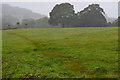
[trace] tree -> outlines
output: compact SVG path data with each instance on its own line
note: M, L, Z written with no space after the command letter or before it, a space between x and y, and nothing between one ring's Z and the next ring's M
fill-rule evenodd
M104 15L105 13L103 9L98 5L100 4L93 4L91 5L90 5L80 12L77 13L77 14L79 18L79 25L85 27L83 26L88 27L96 27L105 26L107 22L107 21Z
M53 26L49 25L48 20L49 20L48 17L43 17L43 18L36 20L36 25L34 26L44 28L49 28Z
M5 22L2 22L2 29L10 29L14 28L13 24Z
M113 23L112 21L112 26L120 26L120 15Z
M111 26L120 26L120 16L112 23L113 25Z
M60 26L64 27L69 26L71 25L70 21L71 23L71 19L75 14L75 13L73 5L72 5L68 3L64 3L60 4L59 5L57 4L49 14L50 14L49 24L53 25L54 26L62 25Z
M20 25L20 22L15 23L18 25Z
M19 28L20 26L20 22L17 22L16 24L16 28Z
M21 27L28 28L34 28L36 23L36 21L34 19L30 18L28 19L24 19L23 18Z
M2 24L2 29L12 29L17 27L15 25L18 20L18 19L10 15L3 15L2 17L1 15L2 22L1 20Z

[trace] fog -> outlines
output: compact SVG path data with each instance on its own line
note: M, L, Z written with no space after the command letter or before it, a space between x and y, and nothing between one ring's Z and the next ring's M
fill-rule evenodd
M33 11L34 12L35 12L45 15L49 17L49 13L53 8L56 4L60 4L62 2L5 2L5 4L8 4L12 6L18 6L19 7L28 9ZM77 13L78 12L82 10L90 4L100 4L100 5L104 10L107 16L114 18L117 18L118 16L118 3L116 2L70 2L73 6L74 4L74 9Z

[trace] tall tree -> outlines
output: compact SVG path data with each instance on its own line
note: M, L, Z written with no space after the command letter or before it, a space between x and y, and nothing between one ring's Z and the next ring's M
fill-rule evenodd
M61 25L63 27L70 26L71 25L70 21L71 23L71 16L72 18L75 14L74 8L73 5L72 5L68 3L64 3L60 4L59 5L57 4L49 14L50 14L49 24L54 25L52 26Z
M77 14L79 18L79 23L80 21L79 25L85 27L83 26L90 27L94 27L101 26L105 26L107 22L105 16L104 17L105 12L104 11L99 5L100 4L94 4L90 5L87 7L83 9L85 10L83 10Z

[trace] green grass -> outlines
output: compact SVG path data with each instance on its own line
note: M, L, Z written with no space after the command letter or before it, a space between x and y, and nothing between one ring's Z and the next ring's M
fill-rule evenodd
M3 44L2 61L3 59L2 70L3 78L117 78L118 76L118 27L82 27L80 28L55 28L35 29L26 29L8 30L4 30L3 33Z

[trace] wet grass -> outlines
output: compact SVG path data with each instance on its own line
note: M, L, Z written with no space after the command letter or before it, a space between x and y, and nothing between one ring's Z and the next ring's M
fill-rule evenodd
M118 53L117 55L118 49L118 28L116 27L88 27L84 28L56 28L36 29L27 29L7 30L3 31L3 50L2 54L3 56L2 60L3 66L3 70L2 75L3 73L3 78L114 78L118 77Z

